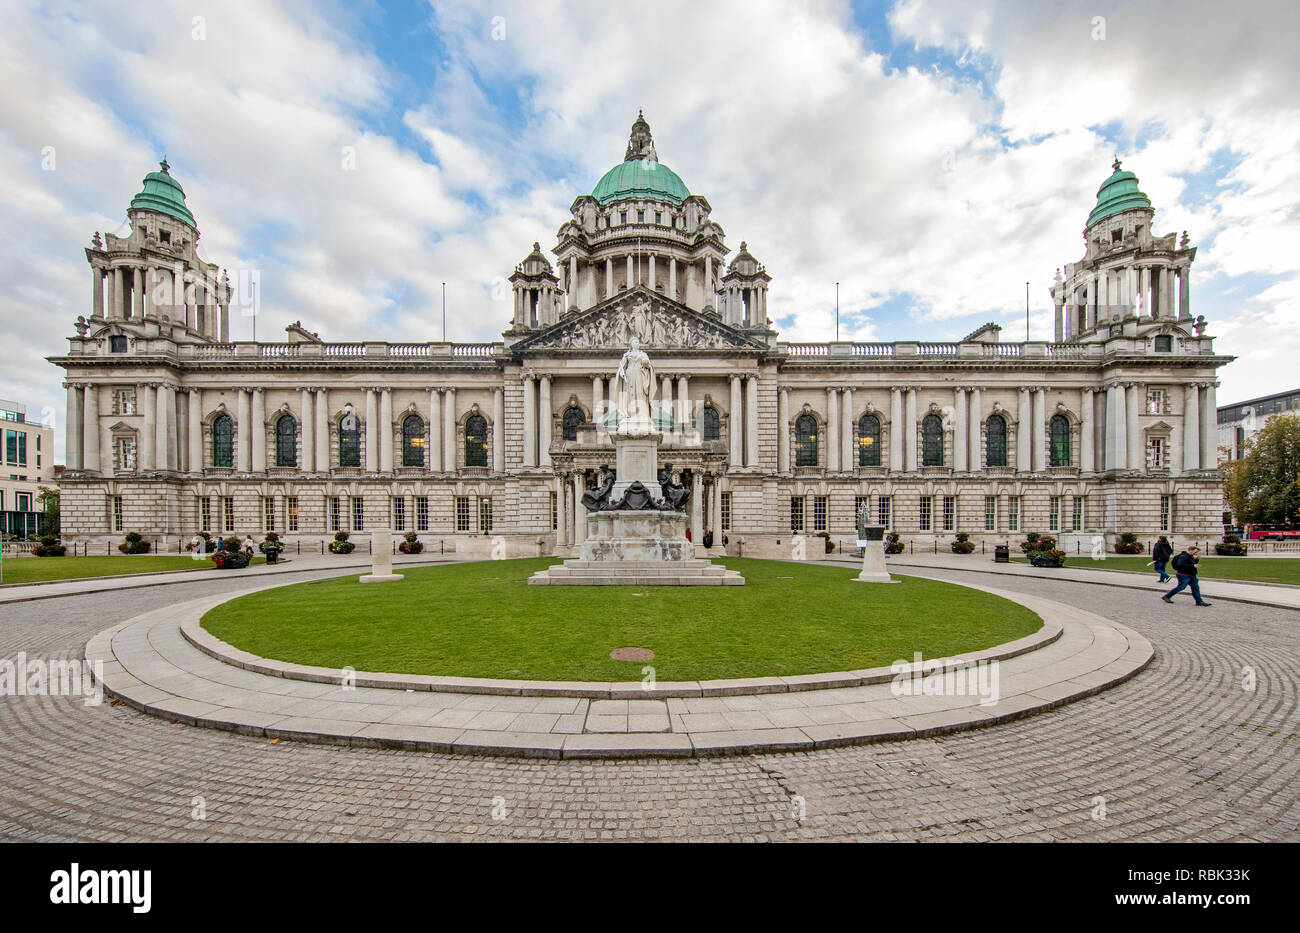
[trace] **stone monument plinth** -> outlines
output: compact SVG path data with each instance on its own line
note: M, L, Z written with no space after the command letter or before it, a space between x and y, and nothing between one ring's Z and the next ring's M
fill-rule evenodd
M854 578L854 582L883 583L897 583L890 576L886 569L885 546L884 539L885 527L878 525L867 525L859 528L859 535L865 533L865 537L858 542L863 545L863 566L859 575Z
M363 583L401 580L403 575L392 573L392 533L388 528L371 530L372 570L370 574L360 576L359 581Z

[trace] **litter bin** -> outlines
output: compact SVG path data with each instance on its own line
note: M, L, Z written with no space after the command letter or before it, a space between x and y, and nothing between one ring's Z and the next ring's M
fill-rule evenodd
M1010 559L1009 554L1009 545L995 545L995 562L1002 563L1009 563Z
M267 550L266 555L266 562L269 564L274 564L278 563L278 557L279 549L272 548Z

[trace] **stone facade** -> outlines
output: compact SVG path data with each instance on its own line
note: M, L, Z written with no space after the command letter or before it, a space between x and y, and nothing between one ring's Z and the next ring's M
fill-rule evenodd
M89 250L95 297L66 354L50 360L65 370L69 390L68 469L62 480L64 534L73 539L116 538L126 531L187 536L198 529L321 539L336 531L391 526L480 555L576 554L586 534L580 496L612 458L611 377L630 337L638 336L656 367L655 419L665 434L659 455L693 491L688 520L692 540L748 555L789 556L794 541L853 540L857 505L865 500L880 523L923 546L966 531L976 540L1003 541L1033 530L1086 541L1123 532L1205 537L1221 533L1214 373L1231 358L1215 355L1203 318L1191 319L1188 279L1196 248L1151 234L1152 207L1117 162L1085 230L1086 256L1056 274L1056 342L1000 343L996 324L954 342L792 343L779 340L766 311L770 276L743 243L733 259L708 203L658 162L645 120L637 118L626 161L575 203L549 262L537 244L511 276L513 309L502 341L488 344L327 342L295 323L282 343L228 342L226 277L176 304L136 302L115 284L122 269L150 268L153 232L165 221L187 252L179 275L216 280L216 269L191 254L199 235L183 208L160 214L145 201L131 212L133 235Z

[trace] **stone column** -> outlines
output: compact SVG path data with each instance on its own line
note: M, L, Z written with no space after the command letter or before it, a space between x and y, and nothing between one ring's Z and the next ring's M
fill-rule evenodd
M1159 293L1159 317L1164 318L1173 317L1172 286L1171 267L1164 266L1160 268Z
M654 254L650 253L648 257L648 287L653 291L656 287L656 263Z
M1074 300L1072 294L1068 304L1063 300L1058 300L1054 298L1054 338L1055 342L1060 343L1065 335L1065 331L1063 328L1066 323L1065 318L1065 311L1066 307L1070 308L1071 316L1073 316Z
M377 436L378 408L378 400L375 388L367 388L365 403L364 447L364 468L367 473L375 473L378 469L378 440Z
M838 471L840 454L839 445L839 407L837 390L829 387L826 391L826 411L824 435L821 440L825 453L824 464L827 472Z
M522 381L523 389L523 442L524 446L522 463L524 467L533 467L537 465L537 396L535 377L530 374L525 374Z
M612 257L607 257L605 264L605 298L609 298L613 296L614 292L614 286L612 266Z
M301 452L299 468L302 472L314 472L315 448L315 424L312 412L312 393L310 388L302 387L300 391L300 400Z
M1030 389L1026 387L1020 387L1018 396L1017 417L1018 421L1017 432L1017 457L1016 468L1017 472L1033 472L1033 459L1032 455L1034 436L1036 432L1034 428L1034 417L1032 411Z
M953 467L955 472L966 472L968 468L968 460L969 446L968 441L969 433L967 421L967 390L963 387L959 387L954 390L954 400Z
M155 469L157 453L157 389L155 384L142 384L137 386L137 397L140 401L143 424L143 429L137 436L137 466L140 471L150 471Z
M679 421L683 429L688 429L693 422L694 413L689 393L688 376L684 374L677 376L676 411L680 413Z
M167 383L158 387L158 422L156 463L159 470L175 470L177 466L176 461L176 409L175 388Z
M188 415L187 422L188 440L187 471L196 474L201 473L203 469L201 392L197 387L190 387L188 391Z
M1107 470L1127 470L1128 459L1127 448L1127 426L1126 395L1124 386L1115 384L1108 387L1107 394L1106 459Z
M981 389L977 386L971 389L968 416L969 423L967 443L968 447L968 470L975 471L981 469L981 427L983 423Z
M455 442L456 404L456 390L453 386L444 389L443 408L443 433L442 468L444 472L456 472L458 460Z
M714 548L722 549L722 521L721 498L722 491L720 486L719 477L715 476L712 485L712 497L711 502L712 508L711 529L714 535Z
M1204 396L1200 402L1200 460L1202 469L1212 470L1217 468L1217 428L1216 383L1213 378L1204 385Z
M498 387L493 390L493 469L497 472L505 472L505 423L503 389Z
M429 411L429 471L434 472L441 472L443 468L443 456L442 399L440 390L436 387L428 389Z
M591 415L593 422L599 425L601 418L601 409L603 400L604 388L604 377L600 375L595 375L592 379L592 391L593 397Z
M702 474L697 470L692 470L692 479L690 514L691 540L695 549L700 548L703 534L703 504L702 500L703 492Z
M119 320L123 318L123 275L121 266L114 266L111 272L108 319Z
M660 408L670 416L674 414L673 401L673 376L666 374L661 377L660 400Z
M392 472L394 465L393 411L391 389L386 387L380 393L380 410L378 427L379 435L380 459L380 472L388 473Z
M1087 286L1085 312L1083 325L1085 330L1095 328L1098 318L1097 308L1098 296L1098 273L1093 273L1088 280Z
M1126 398L1126 459L1129 470L1140 470L1144 469L1143 456L1143 450L1141 442L1138 417L1140 412L1139 393L1138 384L1130 383L1125 386Z
M567 285L568 289L569 297L568 307L575 310L578 306L577 260L577 253L571 253L569 260L569 272Z
M856 466L856 459L854 455L854 421L853 392L852 387L843 387L841 391L841 470L852 472Z
M669 263L669 297L675 301L677 298L677 262L675 257L670 257Z
M1190 310L1190 298L1189 281L1190 265L1184 265L1179 270L1179 311L1178 315L1180 320L1190 319L1191 315Z
M746 412L746 466L751 467L759 467L758 422L758 375L752 375L747 378L747 395L745 404Z
M82 469L89 472L100 472L100 433L98 395L99 386L91 384L84 388L84 416L82 426L83 446Z
M556 516L555 524L556 544L557 548L567 547L568 540L567 477L561 474L557 474L554 487Z
M1046 437L1046 390L1040 387L1035 389L1033 395L1033 444L1032 459L1034 472L1042 472L1046 467L1047 462Z
M92 319L102 319L104 315L103 301L104 283L104 270L97 266L92 266Z
M574 472L573 479L574 523L573 546L579 546L586 540L586 510L581 501L585 488L582 472Z
M264 472L267 467L267 448L265 398L264 388L258 387L253 390L252 401L252 415L250 427L252 434L252 471L257 472Z
M917 468L917 388L909 387L906 391L904 423L904 464L907 472L915 472Z
M903 393L900 388L892 388L891 393L889 434L890 446L889 467L891 471L897 472L903 470L905 441Z
M65 430L65 463L68 470L82 470L82 404L80 387L73 383L64 383L66 391Z
M1081 391L1080 418L1080 473L1094 472L1095 466L1093 434L1093 389L1084 387Z
M634 284L634 260L633 256L630 252L626 257L626 272L625 274L626 288L631 289Z
M742 444L744 425L742 409L740 376L733 374L730 378L730 407L728 419L729 451L729 464L731 469L736 469L743 466Z
M705 306L712 306L715 302L715 287L713 277L713 260L711 254L705 257L704 300Z
M1200 448L1200 423L1199 388L1197 384L1189 383L1184 388L1183 423L1183 472L1195 471L1201 469Z
M777 425L778 441L778 471L784 473L789 472L791 467L790 460L790 439L789 388L781 387L778 393L778 421Z
M315 441L315 468L317 472L327 473L330 469L331 460L329 446L329 422L330 418L328 400L328 391L325 387L316 388L315 413L316 422Z

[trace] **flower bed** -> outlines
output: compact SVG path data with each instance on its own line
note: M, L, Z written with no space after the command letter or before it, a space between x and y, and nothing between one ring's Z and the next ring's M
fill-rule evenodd
M329 545L329 552L337 554L350 554L355 548L355 544L349 541L349 533L344 531L340 531L335 534L334 540Z

